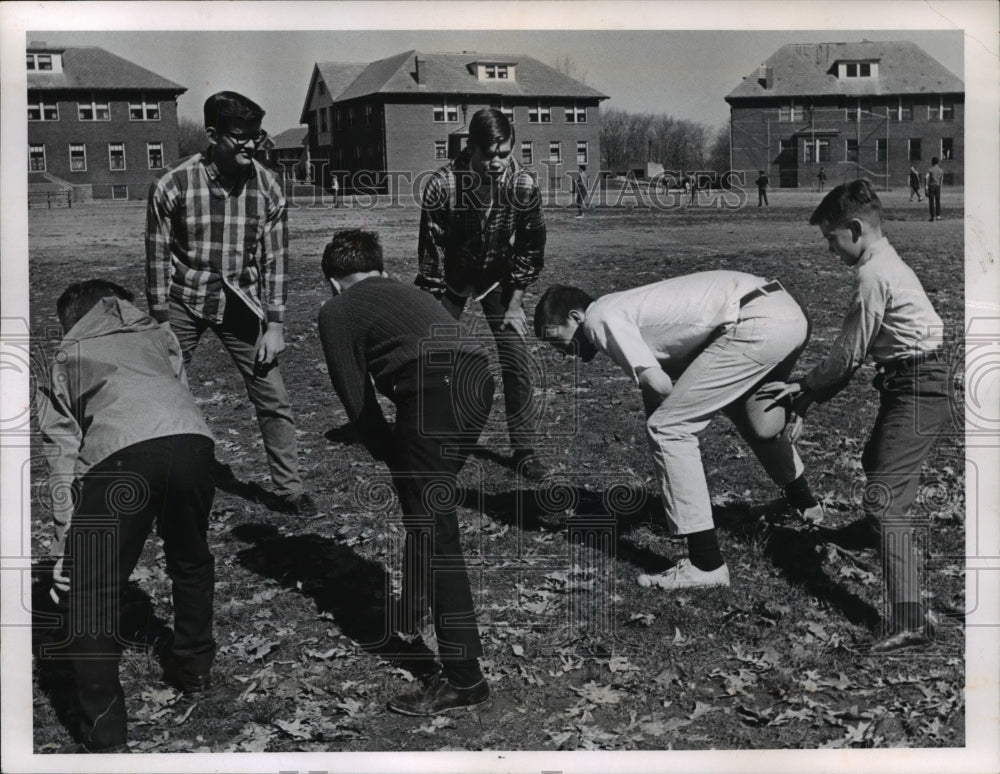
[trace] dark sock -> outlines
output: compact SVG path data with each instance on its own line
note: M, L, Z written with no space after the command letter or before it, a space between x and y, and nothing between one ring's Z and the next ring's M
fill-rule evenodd
M813 507L819 503L812 493L804 474L784 486L786 502L790 506L796 508L808 508Z
M688 553L691 564L702 571L711 571L720 567L724 564L718 543L715 528L687 535Z
M449 683L456 688L468 688L480 682L483 678L478 659L470 659L468 660L444 661L444 669Z
M907 602L909 603L897 603L893 604L893 609L894 627L895 631L906 630L915 630L923 627L925 618L924 614L923 605L919 603Z

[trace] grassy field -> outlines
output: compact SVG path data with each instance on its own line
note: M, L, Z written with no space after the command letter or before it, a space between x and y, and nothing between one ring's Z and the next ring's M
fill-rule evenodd
M232 467L242 485L217 494L209 536L217 567L217 690L192 702L161 684L156 652L173 619L158 541L151 539L128 592L123 625L134 641L122 658L133 752L476 750L627 750L954 746L964 745L964 446L958 426L935 446L917 505L927 525L927 587L933 605L945 614L936 645L918 656L874 658L864 652L883 625L880 572L874 552L850 553L829 542L830 533L784 520L776 489L723 416L702 435L702 452L724 555L734 578L732 588L669 595L636 585L638 573L663 571L685 552L667 533L644 435L639 391L605 358L583 367L536 347L546 451L559 474L536 488L518 480L510 468L500 405L463 476L461 520L494 699L483 709L421 722L385 712L385 701L413 678L376 654L386 600L398 583L401 528L385 470L337 430L347 421L326 374L314 321L327 292L318 267L322 249L331 231L360 226L381 232L390 273L409 283L414 274L418 209L410 207L293 208L290 215L292 265L283 371L297 415L302 469L323 513L313 520L279 515L256 501L253 494L269 485L259 433L237 372L210 334L202 341L189 374L192 389L216 435L218 457ZM574 283L599 294L702 269L726 268L779 279L809 305L815 331L799 367L814 365L836 337L853 279L806 221L820 194L773 192L770 208L646 208L627 201L595 208L579 221L569 207L549 207L546 270L526 299L527 312L550 282ZM39 340L35 363L56 343L55 297L70 282L103 275L142 293L144 209L139 205L94 205L30 212L30 327ZM861 450L877 409L870 364L835 401L814 409L800 448L813 488L827 504L829 527L843 526L861 514ZM929 224L923 204L907 203L905 191L886 193L887 236L917 272L949 331L958 369L963 319L963 256L960 194L945 192L945 220ZM35 663L34 748L55 753L72 741L60 719L59 666ZM52 532L45 504L36 499L30 519L39 576ZM467 318L474 333L488 333L480 314ZM37 457L32 470L37 485L47 473Z

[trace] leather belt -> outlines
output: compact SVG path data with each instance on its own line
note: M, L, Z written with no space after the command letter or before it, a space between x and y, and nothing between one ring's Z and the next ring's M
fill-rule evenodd
M739 306L742 307L756 299L774 292L785 290L779 281L773 281L748 293L740 299Z

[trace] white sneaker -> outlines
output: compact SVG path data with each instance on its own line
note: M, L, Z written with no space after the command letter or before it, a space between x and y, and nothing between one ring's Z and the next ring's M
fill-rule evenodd
M807 508L793 508L793 513L801 520L809 524L818 525L822 523L825 517L825 510L820 502L815 505Z
M681 559L676 565L663 573L654 575L642 574L638 576L638 584L645 588L654 586L668 591L683 588L722 586L726 587L730 586L730 575L726 563L711 571L703 571L693 566L688 559Z

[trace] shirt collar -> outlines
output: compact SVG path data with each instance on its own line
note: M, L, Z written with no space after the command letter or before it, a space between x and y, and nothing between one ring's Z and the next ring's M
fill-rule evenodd
M212 181L223 187L221 172L212 157L211 146L202 153L202 162L209 177ZM247 169L247 173L243 182L247 182L256 176L256 164L251 164Z

